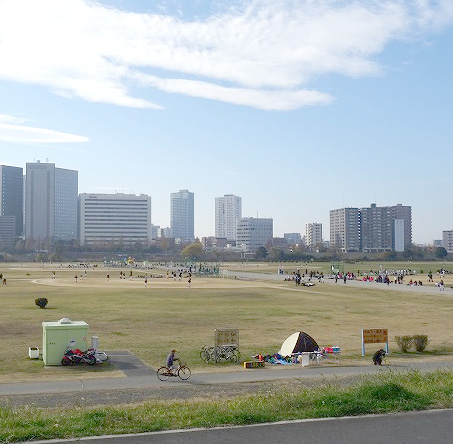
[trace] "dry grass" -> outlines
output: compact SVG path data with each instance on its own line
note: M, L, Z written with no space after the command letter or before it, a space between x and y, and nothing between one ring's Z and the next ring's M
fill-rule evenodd
M1 267L8 284L0 287L1 310L0 315L0 379L4 380L14 374L16 378L68 376L67 369L60 368L44 369L41 361L28 360L28 346L41 346L42 338L41 321L55 321L63 317L88 322L91 334L99 335L102 350L129 350L153 367L160 365L169 349L175 347L193 369L205 369L199 357L199 349L206 344L213 345L214 328L231 327L239 328L241 352L245 358L260 351L264 353L275 353L289 334L301 330L313 336L321 346L340 345L345 356L354 359L360 356L360 329L365 328L388 328L392 341L395 335L427 334L431 341L427 350L449 349L453 342L453 332L449 328L453 312L453 289L429 294L404 290L396 291L377 284L365 285L359 287L326 283L311 288L297 287L292 283L252 282L214 278L194 278L190 289L185 281L178 282L168 278L149 279L146 289L142 278L119 280L120 269L88 269L86 278L75 283L74 274L84 275L84 270L16 265L11 268ZM40 309L33 303L37 297L45 297L49 300L48 309ZM84 369L70 369L71 375L79 377L87 373ZM260 271L276 271L277 265L259 266ZM56 279L52 280L51 269L56 269ZM398 350L394 341L390 349ZM446 280L447 286L451 284L449 276ZM110 373L114 370L107 367L105 371Z

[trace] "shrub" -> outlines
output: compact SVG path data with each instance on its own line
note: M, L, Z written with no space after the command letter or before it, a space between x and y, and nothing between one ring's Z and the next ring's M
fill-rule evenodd
M413 338L413 343L417 352L423 352L427 346L429 342L428 337L427 335L414 335Z
M46 306L48 302L47 298L38 298L36 299L35 300L35 304L38 306L43 309L47 307Z
M406 352L412 347L413 343L413 337L408 335L404 335L406 336L395 336L395 339L402 352Z

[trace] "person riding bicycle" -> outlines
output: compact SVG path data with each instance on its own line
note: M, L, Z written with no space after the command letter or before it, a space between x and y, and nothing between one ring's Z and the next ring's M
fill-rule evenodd
M167 357L167 361L166 364L167 368L171 370L173 372L175 371L177 367L174 363L175 361L179 361L179 357L178 359L175 354L177 352L173 348Z

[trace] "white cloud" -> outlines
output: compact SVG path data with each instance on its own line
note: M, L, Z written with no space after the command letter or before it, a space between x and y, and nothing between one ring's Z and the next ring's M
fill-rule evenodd
M174 17L164 15L125 12L103 6L90 0L0 0L0 79L44 85L60 95L122 106L157 109L163 107L149 99L153 92L151 86L162 91L212 99L264 109L288 110L304 106L330 103L330 95L314 90L313 85L319 75L337 74L354 78L380 74L381 68L375 58L393 41L421 35L451 24L453 20L453 3L449 0L276 0L235 1L234 7L201 19L184 20L180 14Z
M28 120L20 117L2 114L0 114L0 123L20 124Z
M77 143L90 141L87 137L64 133L51 130L6 123L1 123L3 116L0 116L0 141L3 141L17 143L41 143L45 144L62 143Z

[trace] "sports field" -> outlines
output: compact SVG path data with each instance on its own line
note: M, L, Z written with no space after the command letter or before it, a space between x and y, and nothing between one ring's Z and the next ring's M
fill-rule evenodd
M28 346L42 346L42 321L56 321L64 317L86 321L90 327L90 334L99 336L101 350L129 350L152 367L161 366L170 348L175 348L194 371L214 370L199 359L200 347L214 344L214 328L232 327L240 329L240 349L244 360L259 352L266 354L276 353L287 336L296 331L305 331L316 339L320 346L340 345L344 362L362 364L360 334L361 328L388 328L391 340L390 348L395 358L399 357L394 335L427 334L430 340L427 356L432 360L453 350L453 333L451 326L453 311L453 275L444 275L445 291L439 291L434 283L428 283L426 273L441 268L453 270L453 264L410 264L411 268L417 270L417 280L422 280L423 288L362 282L335 283L331 280L308 287L298 287L292 282L260 279L259 274L276 273L279 264L224 264L220 276L230 275L235 269L256 274L257 280L228 279L220 277L193 277L189 288L187 278L167 278L166 269L139 270L134 268L130 279L130 269L97 267L75 268L66 264L1 264L0 269L7 281L0 289L0 381L63 377L78 377L105 374L121 376L120 372L109 366L97 368L44 368L43 362L28 359ZM285 273L299 268L304 271L327 271L328 264L284 264ZM351 264L351 271L377 269L381 264ZM33 301L39 297L46 297L49 302L46 309L39 309ZM228 365L215 367L218 371L241 367ZM406 264L391 264L395 269L408 268ZM145 272L149 277L145 286ZM369 354L377 346L369 347ZM124 271L126 279L119 278ZM419 356L412 352L409 357Z

